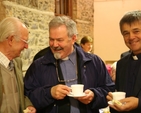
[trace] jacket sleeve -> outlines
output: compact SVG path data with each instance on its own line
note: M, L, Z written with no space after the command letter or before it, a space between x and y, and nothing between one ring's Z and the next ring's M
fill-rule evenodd
M47 77L49 77L47 72L45 72L46 70L47 69L43 70L41 69L43 69L41 65L42 65L42 64L38 62L38 59L35 61L36 63L33 62L27 71L25 76L24 79L24 83L25 95L28 96L28 97L36 108L38 109L42 109L48 106L53 105L53 104L55 100L51 95L51 87L55 85L54 83L52 86L52 81L47 80L50 79ZM52 76L51 76L52 78L54 77Z
M97 108L103 108L108 106L107 100L106 97L108 93L108 92L112 92L115 91L115 85L110 76L104 62L97 56L95 55L92 61L93 66L92 66L88 68L93 68L94 71L92 71L93 75L94 82L94 86L89 89L92 90L94 93L94 98L92 102L91 101L91 105L92 109Z
M15 68L16 71L15 71L17 79L17 82L19 87L20 101L21 106L22 110L26 109L26 107L31 106L33 106L31 102L28 97L27 98L24 94L24 87L23 80L22 65L22 61L19 57L14 60Z
M27 96L24 96L25 100L25 107L27 108L29 106L33 106L30 100Z

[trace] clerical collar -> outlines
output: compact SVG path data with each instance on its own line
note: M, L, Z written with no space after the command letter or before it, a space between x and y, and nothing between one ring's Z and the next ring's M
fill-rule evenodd
M132 53L132 56L133 60L137 60L141 59L141 53L137 55L133 55Z
M68 56L60 60L69 60L69 59L73 62L75 60L76 52L75 47L73 51L69 56Z
M62 59L60 60L68 60L70 58L68 56Z
M135 54L134 56L132 56L134 60L138 60L138 58Z
M61 59L62 61L66 60L70 60L73 64L76 64L76 52L75 47L73 51L69 56L65 57L67 58Z

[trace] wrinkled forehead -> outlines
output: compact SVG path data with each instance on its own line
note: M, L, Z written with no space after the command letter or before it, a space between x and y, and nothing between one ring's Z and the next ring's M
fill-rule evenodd
M126 22L121 25L120 27L121 33L125 28L126 26L130 27L134 26L137 27L141 27L141 20L137 20L130 22Z

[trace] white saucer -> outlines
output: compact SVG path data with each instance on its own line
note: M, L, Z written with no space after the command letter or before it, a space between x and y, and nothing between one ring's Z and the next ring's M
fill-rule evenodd
M114 105L115 104L111 101L108 101L109 106L110 105Z
M70 94L67 95L70 97L82 97L87 95L85 93L82 93L82 95L74 95L70 93Z

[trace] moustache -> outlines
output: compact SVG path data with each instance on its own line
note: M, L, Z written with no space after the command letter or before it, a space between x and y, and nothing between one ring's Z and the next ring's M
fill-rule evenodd
M63 48L61 47L53 47L52 49L55 51L63 50Z

